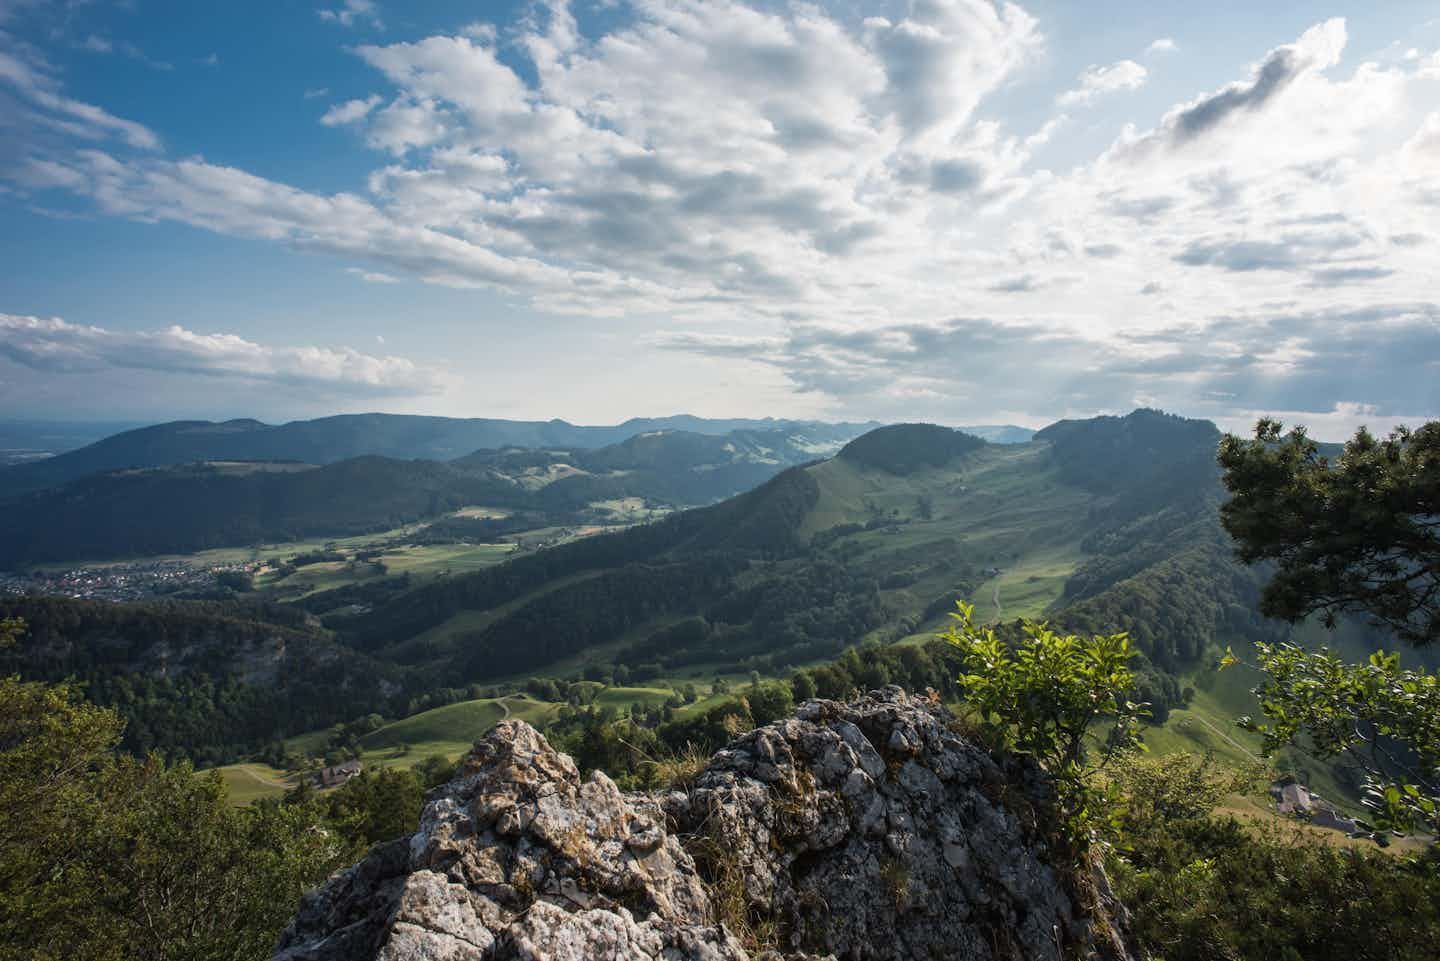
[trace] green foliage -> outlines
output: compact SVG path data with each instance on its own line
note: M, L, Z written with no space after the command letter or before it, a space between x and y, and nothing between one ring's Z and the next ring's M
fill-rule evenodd
M1440 674L1400 670L1398 655L1375 652L1364 665L1347 664L1327 651L1312 652L1291 644L1258 644L1258 666L1265 676L1256 691L1269 724L1243 718L1242 725L1263 735L1267 754L1297 742L1324 757L1346 756L1366 772L1367 782L1364 801L1373 812L1374 826L1381 831L1405 832L1417 828L1440 834Z
M1430 423L1413 432L1401 427L1381 441L1362 428L1348 443L1333 466L1301 427L1282 435L1280 422L1263 418L1250 441L1228 434L1219 445L1219 460L1232 498L1222 509L1222 520L1244 562L1273 561L1277 567L1261 598L1264 613L1294 622L1316 613L1332 628L1340 612L1362 612L1385 626L1402 640L1420 645L1440 638L1440 422Z
M169 767L155 756L141 760L113 753L122 725L116 713L83 703L72 687L22 682L13 677L0 679L0 958L33 961L125 961L138 957L192 961L265 957L303 892L358 852L322 822L317 811L306 806L238 809L228 804L219 776L197 777L188 765Z
M1136 684L1128 663L1135 655L1125 634L1081 636L1057 634L1042 623L1023 621L1023 636L1013 648L988 627L978 627L973 620L973 605L957 602L958 612L951 614L954 622L943 638L962 652L965 673L959 678L964 698L977 715L983 734L993 748L1018 750L1030 754L1056 779L1061 791L1061 803L1077 841L1087 830L1092 811L1090 743L1097 744L1103 759L1139 745L1138 722L1147 708L1128 699ZM1101 720L1112 722L1108 735L1102 737L1097 729Z
M1401 427L1381 442L1362 427L1332 465L1301 427L1283 435L1280 422L1262 418L1251 441L1227 434L1217 455L1233 498L1222 509L1222 520L1244 562L1272 561L1276 571L1262 593L1262 611L1292 621L1316 614L1332 629L1343 612L1362 613L1406 642L1423 645L1440 637L1440 425L1433 422L1414 432ZM1326 651L1311 652L1291 644L1257 645L1262 681L1256 692L1269 724L1245 719L1242 724L1264 735L1267 752L1298 742L1327 757L1345 755L1366 773L1366 803L1380 831L1440 830L1440 674L1399 670L1398 655L1375 652L1363 665L1348 664Z
M752 718L758 727L789 716L793 711L795 705L791 685L778 681L754 683L744 695L749 706Z
M1034 434L1034 440L1050 443L1062 479L1076 486L1099 493L1136 493L1148 489L1164 493L1159 500L1168 500L1172 491L1193 489L1197 482L1214 479L1213 452L1220 433L1210 421L1189 419L1151 409L1139 409L1122 417L1104 416L1082 420L1062 420Z
M523 504L523 496L511 482L439 462L360 457L313 469L236 469L204 463L88 476L54 489L25 495L0 515L0 567L37 562L188 552L253 543L290 541L313 536L344 536L387 530L475 503Z
M1111 772L1118 838L1106 865L1116 893L1131 913L1130 932L1146 955L1166 961L1429 961L1440 938L1440 875L1436 863L1333 848L1300 833L1264 832L1209 814L1214 803L1229 792L1246 787L1249 779L1203 759L1183 755L1154 761L1128 758Z
M116 710L126 721L123 747L139 756L153 750L205 764L227 763L276 740L359 716L382 704L381 679L404 685L404 672L337 645L330 637L307 622L304 613L284 606L249 601L113 603L57 597L0 597L0 618L21 618L28 624L24 637L9 647L0 646L0 671L14 670L30 681L79 680L91 701Z
M1013 650L992 628L974 625L973 605L957 602L958 612L951 615L955 622L943 638L963 652L965 672L960 679L963 696L976 713L994 745L1030 753L1051 773L1066 780L1083 780L1089 743L1099 743L1106 757L1139 741L1135 726L1147 706L1126 700L1136 683L1127 663L1135 656L1126 634L1081 636L1056 634L1043 623L1023 621L1023 638ZM1093 728L1100 719L1113 719L1116 733L1102 739Z
M254 590L254 577L250 572L242 570L229 570L219 572L216 576L216 583L218 587L238 593L247 593Z
M417 828L428 779L436 775L438 765L418 765L412 769L395 768L378 770L366 769L339 788L322 797L327 818L345 836L369 845L413 833Z
M1259 763L1246 768L1237 768L1219 762L1211 755L1199 756L1187 753L1153 756L1137 753L1129 753L1119 757L1107 772L1106 781L1109 799L1117 805L1121 838L1148 830L1156 824L1191 820L1206 817L1226 795L1251 791L1264 777L1264 769Z

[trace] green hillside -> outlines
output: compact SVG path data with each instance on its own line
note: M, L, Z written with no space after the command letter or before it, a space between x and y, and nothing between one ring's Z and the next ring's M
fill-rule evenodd
M717 435L680 431L650 431L602 448L485 449L446 462L364 455L317 466L297 461L207 460L175 466L132 468L97 474L0 503L0 570L45 563L182 554L263 543L375 533L422 522L427 526L411 536L427 543L496 543L506 538L548 545L558 531L579 526L625 524L652 517L674 506L706 504L750 490L784 469L834 452L849 434L839 427L733 431Z
M942 627L955 599L969 599L992 621L1044 616L1089 629L1131 629L1147 659L1142 666L1152 697L1179 706L1181 672L1201 663L1214 644L1259 631L1254 576L1230 559L1215 515L1219 494L1213 471L1174 472L1155 462L1193 463L1213 455L1214 426L1141 410L1130 416L1065 426L1053 439L1001 447L936 426L906 425L878 430L829 460L785 472L748 495L585 543L571 544L387 599L366 615L326 621L351 643L369 650L406 650L410 663L431 663L441 674L470 683L492 683L570 669L576 662L624 664L637 679L757 671L768 676L833 658L853 644L925 639ZM1123 485L1096 482L1099 453L1128 479ZM1086 424L1094 424L1094 444L1086 444Z

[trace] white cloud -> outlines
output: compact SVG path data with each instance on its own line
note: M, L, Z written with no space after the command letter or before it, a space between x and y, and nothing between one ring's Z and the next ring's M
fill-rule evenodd
M338 126L356 123L368 116L373 109L381 102L381 96L373 95L363 99L353 99L330 107L320 119L321 124L327 126Z
M401 156L412 148L429 146L442 140L450 129L446 119L446 113L432 100L397 100L376 114L367 134L367 140L373 146Z
M1153 54L1174 52L1179 49L1174 39L1170 37L1164 37L1154 40L1147 48L1147 53Z
M1136 61L1125 59L1106 66L1092 66L1083 71L1078 80L1079 86L1063 93L1057 99L1057 104L1064 108L1087 105L1107 94L1137 89L1144 85L1148 76L1148 70Z
M810 401L844 415L949 418L992 411L1119 410L1140 396L1216 417L1259 409L1329 411L1338 399L1376 405L1380 414L1440 408L1426 325L1438 323L1433 284L1436 118L1426 118L1427 60L1343 64L1345 23L1327 20L1293 40L1266 38L1250 71L1196 80L1208 92L1125 131L1106 150L1061 172L1039 168L1030 152L1079 133L1063 113L1016 132L990 108L997 92L1020 79L1042 44L1040 24L1018 8L964 0L923 0L905 17L850 25L811 5L761 9L733 0L650 0L603 37L582 35L565 5L553 2L505 32L503 55L489 29L356 48L375 81L370 95L331 109L373 151L371 173L355 192L308 192L223 164L45 141L6 175L15 191L77 193L110 215L181 223L365 263L356 275L498 289L540 311L604 318L662 318L673 333L651 345L789 382ZM1145 81L1144 66L1125 61L1087 71L1064 100L1071 107ZM128 142L115 126L91 126L92 136Z
M0 84L9 85L35 112L30 117L31 121L87 139L96 140L118 138L133 147L146 150L157 150L161 146L159 137L143 125L113 115L97 106L69 98L61 94L59 82L41 68L25 62L19 55L0 50Z
M341 6L334 8L322 8L317 10L317 14L321 20L338 24L347 28L365 24L376 30L384 30L384 24L380 14L379 5L372 0L345 0Z
M1249 79L1232 83L1216 92L1203 95L1168 112L1157 130L1136 144L1135 148L1166 146L1178 148L1191 143L1209 139L1211 135L1263 115L1272 104L1282 101L1297 82L1316 75L1338 63L1347 39L1344 19L1334 18L1309 29L1294 43L1275 48L1254 68Z
M390 284L401 283L400 279L392 275L381 272L370 271L354 267L348 267L346 272L359 277L367 283Z
M460 34L475 40L483 42L494 42L498 35L497 29L493 23L477 21L461 28Z
M444 375L400 357L367 355L349 348L265 346L232 334L201 334L177 325L154 331L117 331L96 326L72 324L61 319L0 314L0 357L49 375L94 374L117 369L307 386L337 393L370 396L399 396L437 392L446 384Z

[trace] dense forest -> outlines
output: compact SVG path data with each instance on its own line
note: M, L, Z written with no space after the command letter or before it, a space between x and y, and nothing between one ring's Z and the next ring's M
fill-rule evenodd
M16 671L33 680L78 682L91 702L115 709L126 722L121 746L138 755L152 750L202 763L225 763L274 740L403 704L406 679L403 670L339 645L306 613L288 606L239 602L162 602L121 604L50 597L0 597L0 619L19 618L27 625L12 647L0 650L0 674Z

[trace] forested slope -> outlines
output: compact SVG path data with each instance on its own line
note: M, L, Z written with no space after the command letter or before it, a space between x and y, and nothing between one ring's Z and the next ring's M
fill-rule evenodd
M21 618L27 626L16 647L0 650L0 674L17 671L30 679L55 681L72 678L83 683L89 701L115 709L126 719L123 746L137 753L153 749L215 763L254 750L268 742L404 703L405 672L339 645L304 612L285 606L198 602L121 604L50 597L0 597L0 619Z

